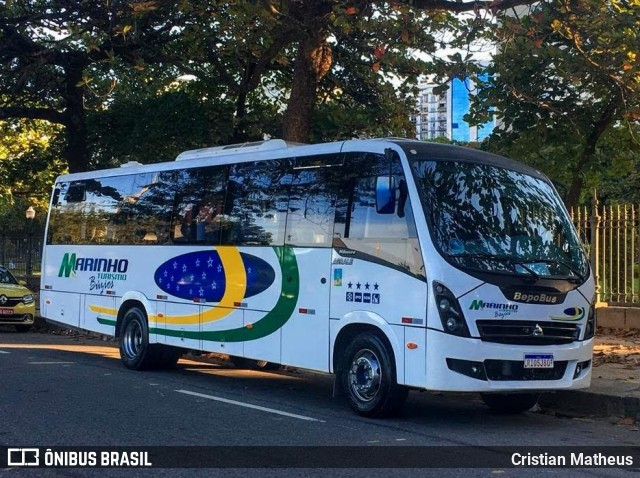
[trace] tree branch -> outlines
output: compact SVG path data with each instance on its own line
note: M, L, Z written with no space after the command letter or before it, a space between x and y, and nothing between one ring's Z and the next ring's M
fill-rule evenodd
M417 9L434 10L445 10L457 13L467 12L480 10L501 11L519 6L532 5L540 0L477 0L465 2L446 0L415 0L411 2Z
M43 108L15 107L8 106L4 107L0 107L0 119L17 118L39 119L59 124L66 124L66 119L65 114L56 110Z

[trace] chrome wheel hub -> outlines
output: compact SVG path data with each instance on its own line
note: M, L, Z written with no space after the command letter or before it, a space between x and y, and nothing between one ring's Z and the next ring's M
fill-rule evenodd
M142 329L138 321L133 321L128 324L126 329L124 333L123 341L124 351L129 358L133 358L137 357L140 352L142 345Z
M369 350L361 350L353 358L348 374L348 381L351 392L361 401L370 401L374 399L380 389L381 381L381 369L379 359L373 351Z

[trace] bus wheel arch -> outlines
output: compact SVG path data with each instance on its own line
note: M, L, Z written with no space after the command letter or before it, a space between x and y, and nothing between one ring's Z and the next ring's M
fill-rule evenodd
M363 416L375 418L393 415L400 411L407 397L408 389L397 383L397 371L395 354L392 345L383 331L374 325L364 324L350 324L341 330L336 339L333 356L334 368L336 375L336 385L347 397L349 404L354 411Z

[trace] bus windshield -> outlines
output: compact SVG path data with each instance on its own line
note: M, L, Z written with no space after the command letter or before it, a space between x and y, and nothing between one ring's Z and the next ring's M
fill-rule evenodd
M588 271L587 261L574 228L552 186L542 179L520 172L490 165L461 161L430 161L415 161L412 165L434 243L444 257L457 268L514 275L536 279L542 277L564 278L579 283L585 282Z

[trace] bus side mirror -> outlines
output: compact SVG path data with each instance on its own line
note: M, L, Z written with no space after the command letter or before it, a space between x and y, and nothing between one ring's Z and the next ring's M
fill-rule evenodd
M376 179L376 212L380 214L392 214L395 212L396 200L396 188L394 178L390 176L386 175L384 176L378 176Z

